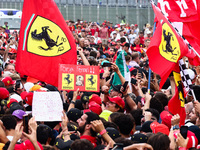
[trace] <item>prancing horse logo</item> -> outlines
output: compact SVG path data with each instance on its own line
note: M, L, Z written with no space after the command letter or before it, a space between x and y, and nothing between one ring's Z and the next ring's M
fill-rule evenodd
M48 48L45 48L41 46L38 47L40 48L47 51L47 50L51 50L53 48L51 47L57 46L57 47L63 44L63 42L62 42L59 44L57 44L59 36L58 34L56 41L52 40L54 39L51 39L48 33L48 31L52 33L52 32L49 28L49 26L46 26L42 27L42 32L38 34L37 33L37 29L34 30L31 34L33 39L40 40L44 39Z

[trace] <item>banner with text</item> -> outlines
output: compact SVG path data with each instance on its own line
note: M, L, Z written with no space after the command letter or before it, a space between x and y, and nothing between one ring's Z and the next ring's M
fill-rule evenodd
M74 91L78 89L79 87L79 91L86 91L99 92L100 85L99 66L90 66L78 65L60 64L59 69L59 82L58 86L59 90L69 90Z

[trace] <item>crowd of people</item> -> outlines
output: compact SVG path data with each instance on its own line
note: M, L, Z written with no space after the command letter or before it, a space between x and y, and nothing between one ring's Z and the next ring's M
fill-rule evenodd
M44 82L25 75L20 75L15 69L17 50L19 38L18 31L9 31L9 24L0 27L0 101L0 149L17 150L39 150L43 149L50 150L58 149L63 150L67 149L76 150L107 150L111 149L126 150L142 149L157 150L180 149L178 150L195 149L200 148L200 121L199 117L200 109L200 105L198 101L194 101L190 92L186 96L185 109L186 115L184 127L180 127L180 118L179 114L171 114L168 110L168 103L175 93L175 83L173 75L170 75L163 87L159 88L160 76L152 72L150 82L150 93L148 90L148 80L149 64L146 52L149 46L153 33L153 28L149 23L145 24L144 29L140 31L137 24L130 24L122 23L114 25L110 22L106 20L102 23L82 21L78 19L77 21L67 20L66 23L73 35L77 46L77 65L100 66L100 92L93 92L73 91L59 91L56 87ZM42 122L35 121L35 117L31 115L33 95L34 91L46 92L53 91L59 92L63 103L63 112L62 121ZM199 83L200 68L186 64L190 67L189 71L190 75L193 80L194 92L197 100L200 100L199 92L200 88ZM119 57L123 53L125 65L128 69L130 79L130 83L125 87L126 79L117 62L123 62ZM114 76L118 76L121 84L113 84ZM187 62L187 57L184 61Z

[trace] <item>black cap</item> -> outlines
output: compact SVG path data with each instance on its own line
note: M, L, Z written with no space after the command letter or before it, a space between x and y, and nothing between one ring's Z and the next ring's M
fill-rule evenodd
M146 121L142 126L141 130L139 131L142 131L146 133L151 132L152 132L151 127L150 129L150 124L154 121Z
M131 140L137 143L147 143L148 137L146 135L139 133L140 134L135 134L131 136Z
M110 127L107 127L106 129L107 133L113 140L119 137L121 137L120 133L119 132L119 131L114 128Z
M66 113L68 118L68 119L73 121L76 122L81 116L82 115L80 110L76 108L72 108Z
M121 90L122 85L121 84L117 85L113 85L112 83L113 90L118 92L121 93L120 88Z

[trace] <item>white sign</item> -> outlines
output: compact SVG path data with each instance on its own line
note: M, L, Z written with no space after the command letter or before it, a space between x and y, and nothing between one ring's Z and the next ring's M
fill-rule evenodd
M35 120L38 121L61 121L61 119L63 107L62 101L60 96L59 92L34 92L33 96L32 109L32 115L35 116Z

